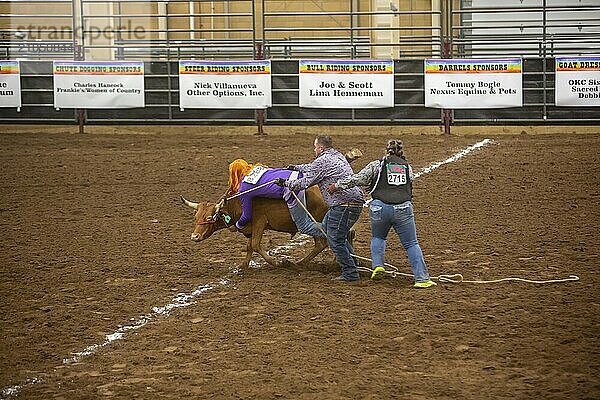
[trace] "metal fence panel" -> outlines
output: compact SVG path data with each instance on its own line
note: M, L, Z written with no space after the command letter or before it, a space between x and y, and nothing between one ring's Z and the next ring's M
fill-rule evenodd
M442 124L441 110L424 107L424 81L423 60L395 60L394 67L395 106L391 108L375 109L331 109L303 108L299 106L299 93L298 60L273 60L272 68L273 107L266 111L266 124L399 124ZM86 110L86 121L90 124L240 124L251 125L255 123L255 110L205 109L187 109L181 112L179 105L178 63L170 61L145 61L145 108L111 110L107 109ZM554 59L528 58L524 60L523 86L524 90L524 107L503 109L466 109L453 111L454 124L502 124L595 123L600 121L598 110L593 107L554 107ZM77 121L74 110L63 109L55 110L53 106L53 89L52 62L46 61L21 61L22 77L23 105L20 112L9 108L0 108L0 123L73 123Z

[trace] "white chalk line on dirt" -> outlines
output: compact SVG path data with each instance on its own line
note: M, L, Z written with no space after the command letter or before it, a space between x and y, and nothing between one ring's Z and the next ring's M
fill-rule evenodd
M91 345L63 360L63 364L69 365L74 364L119 340L124 339L127 333L139 329L158 317L168 316L173 309L182 308L195 304L195 298L213 289L228 285L232 276L239 274L239 269L232 268L226 276L220 278L218 282L198 286L192 293L178 293L171 302L161 307L153 307L151 312L134 319L133 323L121 326L112 334L106 335L105 340L101 343ZM491 139L485 139L462 150L445 160L431 164L414 174L415 179L436 169L446 164L454 162L478 149L494 143ZM312 237L305 235L297 235L294 239L285 244L269 250L269 254L274 255L284 254L300 245L306 244ZM35 377L26 380L23 384L2 389L2 397L15 396L24 388L42 382L40 378ZM265 264L264 259L258 262L251 261L251 267L259 267Z
M190 293L179 293L174 297L170 303L160 307L153 307L151 312L133 319L133 323L121 326L113 333L105 336L104 342L89 346L67 358L63 359L63 363L68 365L76 363L118 340L124 339L127 333L138 329L144 326L151 321L159 317L168 316L173 309L186 307L195 303L195 298L209 291L222 286L226 286L230 281L229 276L239 273L239 270L233 269L228 276L222 278L217 282L198 286L195 290ZM2 396L16 396L24 388L42 382L41 378L32 378L27 380L22 384L6 388L2 390Z
M229 282L229 278L221 278L216 284L212 283L204 285L198 286L195 290L188 294L184 293L178 293L172 300L172 302L161 307L153 307L152 312L141 316L135 319L133 323L119 327L114 333L106 336L105 341L99 344L95 344L87 347L81 351L73 354L71 357L63 359L63 364L71 364L76 363L98 351L100 349L109 345L114 341L123 339L127 332L139 329L154 319L160 316L168 316L173 309L186 307L195 303L194 299L204 293L221 286L226 286Z
M449 163L454 162L476 150L494 143L492 139L484 139L460 151L454 155L445 160L431 164L431 165L422 169L418 172L414 173L413 180L423 175L431 172L439 167Z

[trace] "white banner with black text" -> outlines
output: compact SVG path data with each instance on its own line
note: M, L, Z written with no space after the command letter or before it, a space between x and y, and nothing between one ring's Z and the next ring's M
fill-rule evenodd
M424 61L425 106L435 108L462 109L497 108L521 107L523 103L522 78L522 60L518 57L508 59L428 59Z
M394 106L394 65L392 60L299 60L299 107L316 108L385 108Z
M54 108L78 108L101 109L145 107L144 92L144 62L80 61L54 61L53 65L54 77Z
M188 60L179 62L179 89L180 109L193 108L244 109L264 109L272 106L271 79L271 60L227 61L218 61Z

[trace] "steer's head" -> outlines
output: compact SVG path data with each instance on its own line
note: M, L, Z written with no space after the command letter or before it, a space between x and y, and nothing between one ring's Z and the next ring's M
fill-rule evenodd
M196 203L186 200L182 195L181 197L182 202L191 208L195 209L195 229L191 236L191 240L196 241L201 241L206 239L211 236L214 232L227 227L231 220L230 216L222 212L222 208L224 204L223 200L217 204L209 202Z

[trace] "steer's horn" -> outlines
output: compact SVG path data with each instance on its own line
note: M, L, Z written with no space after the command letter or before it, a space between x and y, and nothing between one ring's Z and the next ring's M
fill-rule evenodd
M192 208L197 209L198 207L198 203L191 202L186 199L182 196L180 194L180 198L183 203L188 206Z
M225 198L223 198L216 204L215 209L215 214L218 214L222 207L224 206L225 202Z

